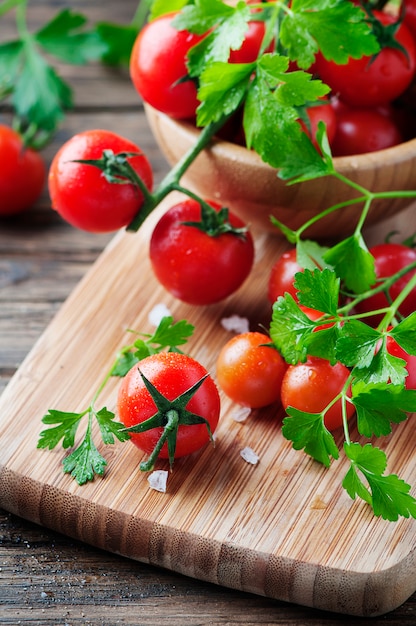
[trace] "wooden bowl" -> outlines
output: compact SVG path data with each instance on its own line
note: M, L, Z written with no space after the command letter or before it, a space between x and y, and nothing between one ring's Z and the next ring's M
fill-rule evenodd
M357 196L357 192L333 177L326 177L289 186L277 177L276 170L264 163L256 153L233 143L215 139L210 147L202 151L181 180L182 184L205 198L218 201L240 216L247 223L276 234L280 232L270 223L270 214L289 227L295 230L318 213L340 202ZM416 189L416 138L394 147L376 152L333 159L336 169L345 176L373 192ZM191 123L175 120L145 104L146 115L152 132L160 148L170 165L174 165L196 140L199 132ZM353 232L362 209L362 204L353 204L331 214L308 229L305 236L321 239L342 237ZM415 201L404 198L380 200L373 202L366 224L375 224L410 206Z

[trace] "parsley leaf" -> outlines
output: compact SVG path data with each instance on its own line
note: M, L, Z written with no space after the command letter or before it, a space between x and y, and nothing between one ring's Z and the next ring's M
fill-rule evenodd
M251 80L245 103L243 122L248 147L258 152L264 161L279 170L278 176L286 181L302 174L303 178L324 176L329 173L328 166L314 147L307 134L303 132L298 121L299 115L296 106L306 99L311 101L326 93L328 88L320 81L311 80L311 76L307 73L302 81L290 75L295 73L287 72L289 59L273 54L265 54L257 63L257 71L255 77Z
M113 444L115 440L114 436L120 441L125 441L129 439L129 435L125 430L125 426L121 422L115 421L115 414L104 407L95 414L100 430L103 442L106 444Z
M1 44L0 45L0 66L2 70L0 74L0 98L3 98L11 92L16 81L20 68L21 60L23 49L23 42L17 40Z
M107 463L104 457L98 451L93 441L91 434L88 432L80 445L68 456L63 461L63 471L72 475L79 485L82 485L89 481L93 480L95 475L103 476Z
M410 486L394 474L384 475L387 464L386 456L383 451L368 444L362 446L357 443L345 443L344 448L346 455L351 460L351 465L342 483L351 498L355 499L357 495L371 505L375 515L390 521L397 521L399 516L416 518L416 501L409 492ZM359 472L363 475L368 484L368 489L359 476Z
M360 383L353 384L354 391L352 400L357 412L357 425L359 433L369 438L374 435L378 437L383 435L387 435L391 433L391 423L399 423L407 420L407 413L416 411L416 390L405 389L402 385L394 385L385 383L369 384Z
M134 25L120 25L111 23L101 22L96 25L97 34L103 45L103 49L100 56L101 60L106 64L115 66L122 65L128 67L133 46L138 34L138 28Z
M381 338L381 333L364 323L358 320L350 319L345 322L337 342L336 351L337 357L342 363L348 367L368 367L373 361L377 346Z
M76 432L80 422L84 416L85 412L78 413L66 412L50 409L47 414L42 418L43 424L56 425L41 432L37 447L53 449L62 439L62 444L63 448L72 447L74 444Z
M150 17L152 20L158 17L167 13L180 11L183 7L189 4L189 0L152 0L150 8Z
M24 63L15 83L12 100L16 112L19 118L26 121L28 125L32 124L38 128L50 132L54 131L64 115L64 111L73 107L72 91L68 84L61 79L54 70L37 52L34 43L30 40L25 43L23 49Z
M361 233L356 233L337 244L328 250L324 255L325 261L334 267L338 275L344 282L347 287L356 293L360 293L369 289L374 283L376 279L374 267L374 258L368 250Z
M320 50L325 58L332 60L339 64L346 64L349 57L358 58L364 55L373 55L379 51L379 44L365 20L365 13L352 3L333 0L294 0L291 5L291 11L286 13L281 25L280 38L286 48L291 59L296 60L300 68L309 68L314 61L316 53Z
M204 126L211 122L220 120L224 114L227 115L238 109L246 94L251 78L252 70L255 64L231 64L220 62L216 62L211 65L205 70L201 76L201 85L198 93L202 103L198 106L197 113L197 125Z
M324 466L329 467L331 460L331 456L334 460L339 458L339 452L332 434L325 428L322 415L303 412L289 406L287 409L288 416L283 419L282 433L288 440L292 441L294 449L298 450L302 449L313 458L323 464Z
M416 312L413 312L390 331L390 336L409 354L416 355Z
M301 361L305 361L307 356L307 349L305 341L315 328L315 323L303 312L290 294L286 293L283 297L279 297L273 305L272 318L270 325L270 336L274 344L282 355L288 364L295 364Z
M81 65L86 63L91 60L99 59L106 52L107 47L101 39L95 30L89 31L81 31L82 27L88 22L85 16L70 9L64 9L59 13L48 23L35 33L35 41L47 52L67 63Z
M298 297L301 304L310 308L332 315L337 315L339 296L339 290L340 280L332 270L326 268L323 270L316 269L312 271L307 269L296 274L294 283L295 287L299 292Z
M132 344L125 347L121 350L111 371L111 376L125 376L131 367L147 356L158 353L166 349L170 351L179 351L179 346L184 345L194 332L194 326L185 320L180 320L174 324L172 316L164 316L160 322L153 335L144 335L146 339L139 338Z

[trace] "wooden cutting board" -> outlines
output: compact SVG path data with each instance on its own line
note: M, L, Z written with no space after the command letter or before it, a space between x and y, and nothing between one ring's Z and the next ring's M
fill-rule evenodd
M79 284L21 366L0 399L0 507L25 518L95 546L206 581L312 607L354 615L383 615L403 603L416 589L416 520L403 519L394 524L374 517L366 504L351 501L340 485L348 467L343 460L335 462L328 471L302 453L294 451L280 433L282 410L275 407L253 412L243 423L236 420L236 407L222 395L222 418L217 430L215 447L209 445L201 452L175 462L165 494L149 488L147 476L138 469L143 456L130 442L98 447L109 462L105 476L81 487L61 471L63 448L50 451L36 449L42 417L49 409L75 411L86 407L114 359L117 350L131 341L127 328L146 333L153 331L147 315L158 302L167 305L176 321L184 318L196 326L195 334L187 346L188 353L202 362L215 375L216 354L232 334L221 326L221 319L236 314L249 318L252 331L269 323L271 309L265 294L270 265L286 246L282 240L261 234L256 235L257 258L253 274L237 294L222 303L204 308L191 307L173 299L154 281L147 255L149 235L157 216L173 202L169 197L136 234L119 233ZM390 460L389 470L416 486L415 439L414 421L410 419L382 442ZM118 384L114 379L104 392L101 405L114 410ZM257 465L248 464L239 453L248 445L260 457ZM158 468L168 469L162 461Z

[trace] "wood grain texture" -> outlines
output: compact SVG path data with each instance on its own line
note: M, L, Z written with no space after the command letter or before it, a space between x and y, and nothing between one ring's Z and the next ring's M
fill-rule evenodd
M62 449L51 452L36 450L41 416L51 408L73 411L86 407L118 350L127 341L126 328L149 332L148 312L160 301L167 305L176 319L185 318L196 326L195 336L188 345L188 351L214 373L216 353L230 335L221 327L220 318L236 313L248 317L252 329L269 322L270 310L266 300L267 269L284 245L280 240L257 233L257 259L252 277L236 295L220 304L198 309L173 300L153 280L147 258L147 241L154 221L173 199L169 198L135 235L121 233L112 240L105 251L69 297L31 351L0 399L0 506L13 513L100 548L212 583L303 605L353 615L379 615L394 609L414 592L416 576L416 520L402 520L394 524L373 518L366 505L352 502L339 484L348 467L340 460L328 471L290 447L280 434L281 412L276 407L254 412L244 424L233 420L234 407L225 397L215 448L210 446L190 458L177 460L165 495L149 489L146 476L138 470L142 455L130 444L118 444L104 451L110 463L105 478L81 487L61 471ZM386 440L385 446L392 468L407 481L415 485L414 432L409 421ZM257 467L243 462L239 450L248 445L261 457ZM102 403L112 409L116 405L117 381L113 382L102 396Z

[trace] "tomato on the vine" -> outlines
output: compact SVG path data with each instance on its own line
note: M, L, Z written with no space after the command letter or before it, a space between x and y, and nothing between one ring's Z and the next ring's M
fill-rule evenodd
M416 262L416 249L407 246L402 244L392 243L383 243L374 246L369 249L375 260L375 270L377 281L387 278L402 270L410 264ZM400 294L413 275L416 273L416 268L406 273L391 286L388 291L388 298L383 291L373 295L357 304L356 308L359 313L369 313L389 306L391 302ZM401 315L407 316L416 310L416 286L400 305L398 310ZM370 324L376 325L382 320L383 314L378 314L366 318L365 321Z
M232 213L228 213L228 221L234 232L223 231L221 224L221 207L212 201L206 204L211 207L212 215L208 218L209 226L213 226L216 219L220 219L218 233L215 226L212 233L205 232L203 220L204 210L199 202L193 199L185 199L171 207L161 218L154 229L150 243L150 258L154 272L160 283L177 298L190 304L203 305L215 303L227 297L239 288L250 273L254 259L254 248L253 239L250 232L245 230L244 223Z
M409 29L413 34L416 39L416 0L403 0L401 7L401 14L404 22Z
M98 129L82 132L75 135L63 145L52 160L48 181L52 207L70 224L80 229L93 232L111 232L128 225L141 208L144 199L142 191L132 183L109 182L102 171L94 165L76 162L80 160L100 160L103 156L104 151L112 151L115 155L121 153L133 153L138 155L126 157L128 162L142 180L146 187L150 190L153 184L153 173L150 163L139 147L132 142L110 131Z
M278 351L271 344L270 338L265 334L258 332L247 332L235 336L226 343L221 350L217 359L217 378L219 385L226 395L236 403L246 407L255 408L265 407L279 400L282 381L287 365Z
M188 455L200 449L208 443L218 424L220 412L220 397L213 379L199 362L185 354L176 352L163 352L146 357L133 367L122 380L119 389L117 404L118 414L122 423L128 428L134 427L157 415L150 429L130 434L132 443L151 456L163 435L167 438L156 456L173 461L169 452L168 443L174 447L174 459ZM168 402L164 411L157 406L142 377L141 373ZM181 409L174 402L202 380L204 381ZM173 445L169 428L173 425L174 434Z
M309 357L305 363L299 363L289 366L283 378L281 390L281 397L282 405L286 409L290 406L304 412L317 414L323 412L326 408L340 393L345 385L350 374L349 369L339 362L332 366L327 360L316 357ZM324 416L325 427L330 431L336 430L343 424L342 413L342 401L339 397L334 404L327 410ZM355 408L350 402L346 402L346 410L348 419L354 414ZM350 390L346 394L350 396Z
M181 119L194 117L198 104L196 83L189 78L186 64L188 51L201 40L203 36L192 34L185 30L178 31L171 23L177 13L173 12L161 16L146 24L139 34L132 49L130 60L130 75L134 86L144 101L160 111L174 118Z
M273 304L279 296L284 296L285 293L289 293L296 300L298 299L297 294L298 293L294 285L294 278L296 273L303 271L303 269L297 261L297 253L296 248L292 248L281 255L273 265L270 274L268 284L268 299Z
M21 136L15 131L6 125L0 125L0 216L9 216L17 214L31 207L41 195L46 180L46 169L42 155L33 149L25 147Z
M350 58L346 64L341 65L326 59L319 52L316 58L316 70L322 80L331 88L333 93L338 95L342 101L353 106L370 107L391 102L400 96L411 83L414 77L416 68L416 44L412 34L404 23L400 23L393 37L399 45L403 47L404 51L387 45L382 48L375 58L364 56L359 59ZM372 11L374 17L383 25L390 25L398 21L393 15L379 11Z

